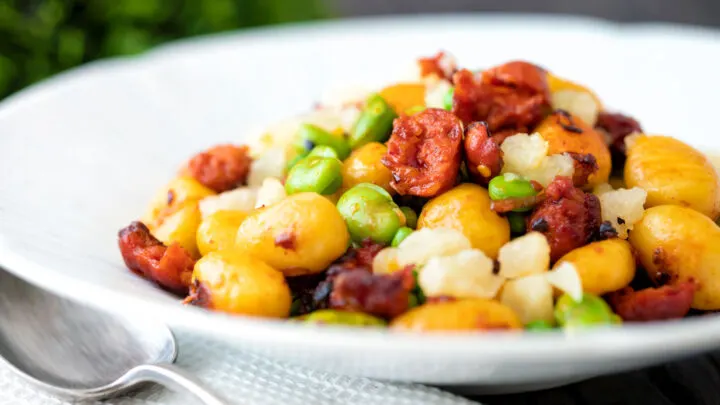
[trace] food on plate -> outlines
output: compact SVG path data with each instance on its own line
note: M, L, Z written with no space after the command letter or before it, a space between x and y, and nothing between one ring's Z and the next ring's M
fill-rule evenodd
M607 109L595 91L527 61L513 61L479 70L463 68L445 51L417 61L417 78L388 83L372 92L324 98L310 113L272 127L250 145L221 144L192 156L173 179L160 189L141 218L119 232L118 243L125 265L133 272L184 298L186 304L238 315L287 319L312 327L327 325L386 328L392 332L517 331L541 332L620 326L624 323L664 321L720 310L720 213L720 178L711 161L701 152L675 138L645 133L636 118Z

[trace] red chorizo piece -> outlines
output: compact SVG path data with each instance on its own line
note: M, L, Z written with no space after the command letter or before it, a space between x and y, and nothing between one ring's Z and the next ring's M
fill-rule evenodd
M595 127L604 131L607 135L606 141L612 152L618 153L624 156L626 152L624 138L633 133L642 133L643 131L638 121L628 116L617 113L599 112Z
M433 197L453 187L458 176L461 159L461 146L463 131L462 124L454 114L441 109L427 109L420 113L412 116L401 116L394 121L392 134L387 144L388 150L382 160L383 164L391 170L393 178L390 185L401 195L411 195L423 197Z
M189 174L202 184L218 193L230 190L245 183L249 173L251 161L247 146L223 145L219 145L198 154L189 161L187 167Z
M505 132L509 135L520 132L529 132L550 110L550 95L545 72L537 66L523 61L514 61L487 70L477 75L467 70L460 70L452 77L455 86L452 111L466 124L475 121L484 121L488 123L489 130L493 133Z
M683 318L690 310L697 284L691 281L671 285L667 285L657 288L647 288L636 291L630 286L608 295L607 299L613 310L625 321L636 322L654 321Z
M345 272L359 269L368 271L372 271L372 262L375 256L385 246L375 243L370 239L366 239L359 248L349 248L345 255L332 264L325 273L323 279L316 283L314 288L310 289L306 285L304 297L299 297L304 306L300 309L301 313L306 313L316 309L320 309L327 308L330 294L333 289L333 283L336 277ZM293 293L303 294L292 287L298 285L292 281L297 277L287 279Z
M600 202L595 195L585 193L581 190L573 186L572 178L562 176L558 176L548 186L545 191L545 198L527 219L527 228L543 233L548 240L551 250L551 260L555 261L565 254L574 249L591 242L596 235L601 221Z
M443 79L450 80L457 69L454 63L444 52L440 51L435 56L420 58L418 61L418 65L420 69L420 76L423 78L433 75Z
M167 290L180 294L186 294L190 283L195 262L188 252L175 242L168 247L164 246L161 242L151 235L147 227L142 222L132 222L129 226L119 231L118 242L123 259L127 267L134 272L156 283Z
M334 280L332 293L330 295L330 308L337 309L362 312L388 319L395 317L407 311L409 307L409 299L410 293L415 283L414 278L410 269L389 274L373 274L366 269L356 269L340 273Z
M487 184L490 179L500 174L503 164L503 155L500 146L503 139L495 137L491 137L485 122L473 122L467 128L465 136L464 146L468 169L471 175L476 182L483 184Z

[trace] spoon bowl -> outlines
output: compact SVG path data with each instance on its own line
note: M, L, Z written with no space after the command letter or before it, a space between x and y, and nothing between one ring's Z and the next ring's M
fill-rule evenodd
M131 389L142 383L150 381L190 391L208 404L223 404L215 396L207 392L189 375L172 365L178 355L174 335L166 326L143 319L130 319L121 315L102 311L54 295L0 269L0 360L33 385L57 396L75 399L98 399L113 396Z

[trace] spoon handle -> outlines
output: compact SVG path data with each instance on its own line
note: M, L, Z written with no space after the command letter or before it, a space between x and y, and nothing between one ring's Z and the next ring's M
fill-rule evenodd
M190 392L206 405L227 405L225 401L220 400L216 395L208 391L197 378L178 367L171 364L148 364L133 368L126 376L128 383L153 382L175 390Z

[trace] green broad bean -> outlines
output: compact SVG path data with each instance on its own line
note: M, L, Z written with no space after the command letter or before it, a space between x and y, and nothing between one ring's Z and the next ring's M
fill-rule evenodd
M342 164L338 159L318 156L311 156L303 159L296 163L289 172L285 182L285 189L288 194L293 194L301 192L315 192L324 195L329 195L334 193L342 186Z
M581 301L577 302L573 298L566 294L562 295L558 300L555 307L554 315L559 326L567 329L580 328L597 325L609 325L619 323L619 317L613 313L610 307L602 298L588 293L584 293Z
M406 226L413 229L416 229L418 217L416 213L412 208L405 206L401 207L400 208L400 209L404 215L406 220Z
M349 144L344 137L337 136L313 124L301 124L296 134L296 140L295 147L307 151L313 150L316 146L327 146L334 149L339 159L343 160L348 157L351 151Z
M386 326L386 322L383 320L374 316L360 312L353 312L328 309L314 311L298 319L305 323L316 324L328 324L354 326Z
M366 105L350 132L348 141L351 149L356 149L370 142L383 142L388 139L392 130L393 120L398 116L390 105L378 94L373 94L367 100Z
M418 272L415 270L412 271L414 280L414 287L411 291L411 296L415 297L415 301L417 302L417 305L423 305L426 301L426 297L422 289L419 285L418 280Z
M535 195L538 193L533 186L531 182L517 175L510 173L506 173L495 177L489 182L488 187L489 196L493 200L501 200L511 198L517 198L530 197ZM517 209L516 212L526 211L529 209Z
M517 235L524 234L526 230L526 220L525 216L519 213L514 212L510 212L507 216L508 222L509 220L510 228L512 233Z
M443 108L448 111L452 111L454 92L454 87L451 87L445 95L444 94L443 101Z
M320 145L313 148L307 156L315 156L322 157L339 159L339 156L336 151L332 147L325 145Z
M307 152L306 151L303 153L299 153L295 154L292 158L290 158L286 164L286 172L288 172L299 162L307 156Z
M405 226L398 229L391 242L391 246L393 247L397 247L402 241L410 235L413 231L414 230L409 227Z
M554 329L554 327L550 322L543 320L538 320L530 322L529 323L525 325L525 329L531 331L543 331L550 330Z
M357 243L369 238L378 243L389 245L400 227L403 225L402 213L388 192L379 186L369 183L361 183L346 191L339 199L337 205L338 210L345 220L352 240Z

